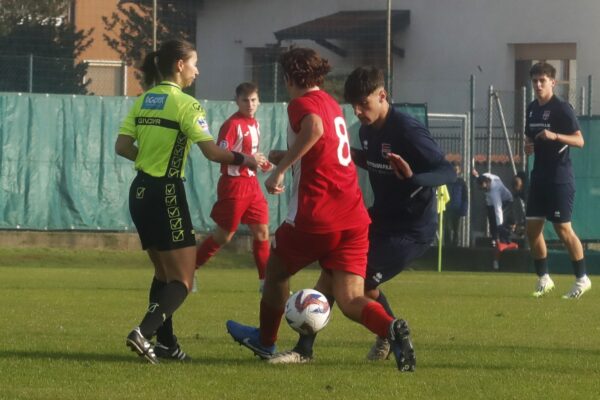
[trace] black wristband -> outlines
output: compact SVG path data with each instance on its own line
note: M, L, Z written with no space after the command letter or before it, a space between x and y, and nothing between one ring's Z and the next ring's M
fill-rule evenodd
M233 162L230 164L237 165L241 165L243 164L245 159L244 155L238 152L232 151L231 153L233 154L234 158Z

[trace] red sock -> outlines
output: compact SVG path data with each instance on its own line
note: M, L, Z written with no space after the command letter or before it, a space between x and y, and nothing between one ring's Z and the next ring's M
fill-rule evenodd
M260 306L260 343L265 346L270 346L274 345L277 339L277 334L284 311L284 309L276 309L268 305L263 301L261 299Z
M211 235L204 240L198 248L196 254L196 266L202 266L219 250L221 246L214 240Z
M368 329L382 338L387 338L389 334L389 329L390 325L394 319L388 315L382 305L375 301L371 301L363 309L361 313L361 323Z
M253 252L254 258L258 272L259 279L264 279L266 267L270 252L270 244L269 240L263 241L253 240Z

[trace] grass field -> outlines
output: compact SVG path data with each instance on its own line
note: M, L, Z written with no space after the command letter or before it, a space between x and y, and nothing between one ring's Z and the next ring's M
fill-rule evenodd
M199 272L200 292L191 295L175 317L176 332L186 352L195 358L192 364L163 363L154 367L141 362L124 344L125 336L139 321L145 309L152 273L143 253L34 249L0 249L0 399L289 399L293 398L340 399L600 399L600 289L593 290L577 301L562 300L559 296L571 286L572 276L553 276L559 290L543 300L529 297L535 281L531 274L405 272L384 287L392 306L410 322L418 358L417 372L400 375L392 360L372 364L364 359L374 336L360 326L345 319L336 307L330 325L319 336L312 365L271 366L259 361L229 338L223 325L227 319L257 324L259 294L250 256L223 252ZM293 290L313 286L318 270L302 271L292 282ZM278 347L285 350L295 342L295 334L283 322Z

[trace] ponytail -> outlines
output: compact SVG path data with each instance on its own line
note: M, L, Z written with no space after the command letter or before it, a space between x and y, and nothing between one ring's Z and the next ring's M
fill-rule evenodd
M141 67L144 77L144 82L146 87L150 87L154 85L161 80L161 76L158 68L156 59L159 53L158 51L154 51L146 55L146 56Z

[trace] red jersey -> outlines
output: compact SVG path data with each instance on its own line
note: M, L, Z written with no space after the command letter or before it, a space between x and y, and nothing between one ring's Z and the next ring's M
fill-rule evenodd
M323 135L304 156L292 165L293 181L287 221L301 231L313 233L322 233L345 230L370 224L370 219L366 210L358 183L356 168L351 158L349 139L341 108L333 98L322 90L308 92L302 96L291 101L288 106L289 125L288 130L288 146L293 144L299 131L302 119L311 113L321 118L323 126Z
M251 155L255 154L258 150L260 135L259 124L257 120L251 117L247 117L236 111L222 126L219 132L217 143L220 147L229 150ZM254 171L245 166L239 166L228 164L221 164L221 174L227 176L237 176L252 177L256 175Z

